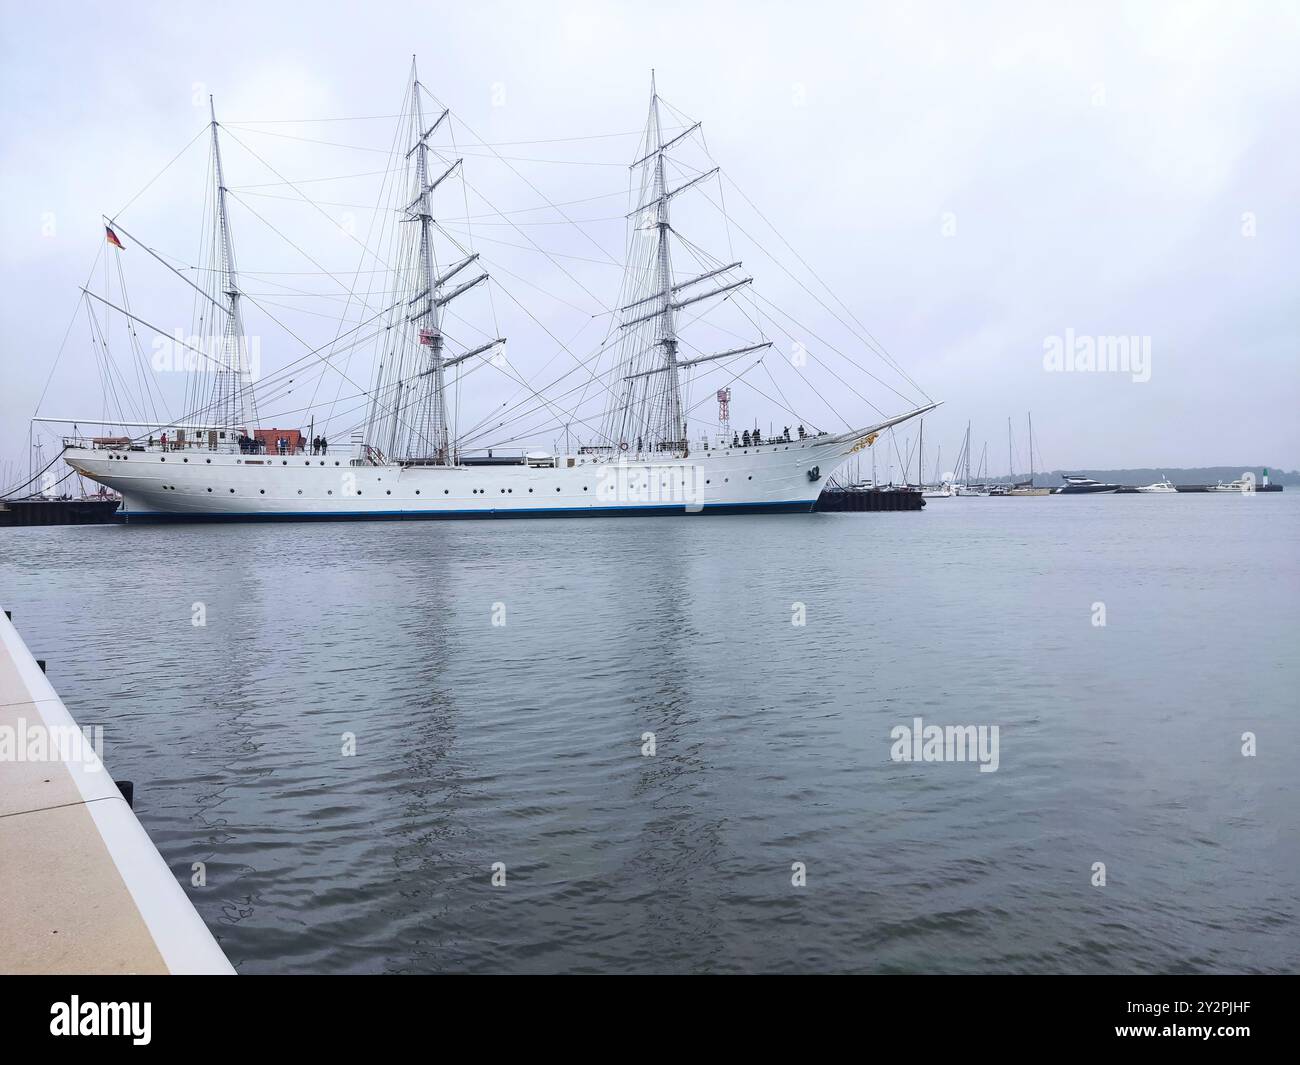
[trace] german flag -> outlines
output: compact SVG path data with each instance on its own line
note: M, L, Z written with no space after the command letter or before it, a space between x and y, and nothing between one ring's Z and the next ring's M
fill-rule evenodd
M111 227L106 226L106 238L109 244L121 250L124 250L124 246Z

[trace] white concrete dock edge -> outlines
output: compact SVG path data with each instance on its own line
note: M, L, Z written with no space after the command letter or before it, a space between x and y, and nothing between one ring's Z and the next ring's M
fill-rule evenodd
M235 971L112 780L111 772L88 749L84 760L67 759L39 764L0 760L0 959L0 972L230 974ZM0 726L12 727L20 720L52 730L79 728L7 617L0 613Z

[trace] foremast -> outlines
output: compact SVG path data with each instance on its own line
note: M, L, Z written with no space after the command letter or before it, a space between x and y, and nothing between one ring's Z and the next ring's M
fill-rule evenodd
M661 115L661 101L652 72L650 106L643 154L629 168L647 167L642 179L642 198L629 217L635 220L634 228L655 230L647 283L630 302L618 308L618 327L624 347L622 359L623 375L622 388L612 393L605 433L610 447L621 454L666 452L684 456L688 452L687 429L684 420L681 371L696 365L759 351L772 346L766 341L681 360L676 313L684 307L729 293L752 282L751 276L728 280L742 265L739 261L720 265L696 276L675 283L670 245L674 234L669 205L676 196L719 174L717 167L696 174L675 187L669 188L666 165L669 151L702 128L698 121L665 140ZM704 291L696 287L709 280L715 284ZM649 225L642 222L653 211Z
M654 285L661 305L657 322L657 344L661 346L663 354L663 402L664 420L659 432L660 446L666 450L686 450L685 427L682 420L681 384L677 362L677 337L672 292L673 276L671 264L669 198L665 176L665 145L663 140L659 98L654 75L652 71L650 122L655 145L653 193L656 210L656 249Z
M251 433L257 418L249 356L240 303L240 292L227 206L227 197L214 102L209 96L215 189L215 218L217 231L214 247L221 305L226 311L218 342L217 365L210 408L210 424Z

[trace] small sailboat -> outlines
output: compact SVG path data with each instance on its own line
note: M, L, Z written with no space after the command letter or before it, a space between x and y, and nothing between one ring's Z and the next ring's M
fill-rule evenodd
M1032 425L1032 414L1028 414L1029 472L1029 480L1015 483L1008 494L1015 496L1044 496L1052 494L1052 489L1048 487L1037 487L1034 482L1034 441Z

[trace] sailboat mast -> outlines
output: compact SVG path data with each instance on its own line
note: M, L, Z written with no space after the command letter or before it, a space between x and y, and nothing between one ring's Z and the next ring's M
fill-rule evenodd
M228 428L248 430L252 427L247 416L251 407L254 421L256 417L240 302L240 294L227 207L227 189L225 185L214 100L210 94L211 133L216 191L216 219L218 231L215 251L222 295L225 299L227 317L223 325L219 362L211 404L211 422Z
M660 105L654 75L652 71L651 123L655 147L654 180L653 190L657 205L656 219L657 241L655 285L661 304L657 325L657 343L663 348L664 366L664 420L661 446L675 451L685 446L681 412L682 406L679 373L677 365L677 341L672 293L672 273L670 247L669 195L666 183L664 145L660 115Z
M1029 457L1029 477L1030 485L1032 488L1034 481L1034 467L1033 444L1032 421L1032 414L1027 412L1027 422Z
M1009 482L1014 482L1014 476L1012 448L1012 439L1011 418L1008 416L1008 440Z
M922 417L919 424L918 463L918 491L923 491L923 419Z

